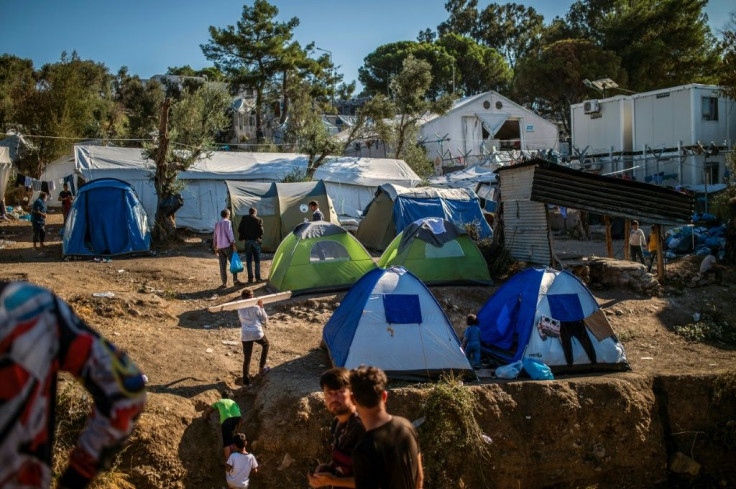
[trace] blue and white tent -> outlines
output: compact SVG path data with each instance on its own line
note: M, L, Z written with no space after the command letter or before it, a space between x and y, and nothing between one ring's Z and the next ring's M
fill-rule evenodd
M515 275L496 291L478 313L483 351L502 363L510 363L526 357L544 363L557 373L567 373L587 371L624 370L629 369L623 347L616 337L607 318L586 286L573 274L548 268L530 268Z
M111 256L141 252L150 250L151 233L147 215L132 187L127 183L111 177L92 181L82 186L75 198L65 226L62 247L64 256Z
M444 372L455 372L463 375L472 374L472 368L461 349L459 341L448 318L428 288L415 276L402 267L392 267L387 269L375 269L365 274L349 291L324 328L323 338L334 365L351 369L362 364L380 367L392 378L433 378Z

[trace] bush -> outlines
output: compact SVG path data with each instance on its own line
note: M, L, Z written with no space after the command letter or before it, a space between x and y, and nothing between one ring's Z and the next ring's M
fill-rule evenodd
M441 488L474 487L486 487L485 480L482 468L488 465L491 459L490 453L487 447L487 438L483 433L475 417L479 410L477 402L471 391L464 387L461 379L453 377L444 377L432 387L424 405L425 419L419 430L420 440L427 487ZM474 480L462 480L464 476Z

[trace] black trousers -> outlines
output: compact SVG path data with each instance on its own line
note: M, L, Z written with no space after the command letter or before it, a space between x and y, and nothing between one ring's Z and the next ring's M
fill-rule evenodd
M591 362L593 364L597 363L595 350L591 341L587 333L586 327L583 321L576 321L572 322L561 322L560 335L560 339L568 368L573 365L574 355L573 357L572 338L577 338Z
M254 343L260 344L262 348L259 369L260 373L266 365L267 357L270 345L267 337L265 334L260 340L248 341L243 341L242 343L244 355L243 370L243 385L248 385L250 382L249 377L250 365Z

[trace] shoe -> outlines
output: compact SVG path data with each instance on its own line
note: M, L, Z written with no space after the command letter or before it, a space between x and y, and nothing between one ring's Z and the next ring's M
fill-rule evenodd
M269 366L265 366L261 371L261 374L265 374L269 372L270 371L270 367Z
M227 285L226 284L222 284L218 287L216 288L219 289L223 289L227 288Z
M253 283L254 281L254 279L250 278L248 279L248 283Z
M239 280L236 280L234 283L234 285L239 286L245 286L246 284L246 283Z

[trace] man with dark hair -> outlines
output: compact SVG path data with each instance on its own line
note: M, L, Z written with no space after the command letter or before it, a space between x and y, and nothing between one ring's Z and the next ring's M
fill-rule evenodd
M253 344L257 343L261 345L260 374L266 374L270 369L267 365L267 360L270 344L267 336L264 331L264 327L268 320L268 316L263 306L263 300L259 298L256 305L239 309L238 314L241 325L241 340L244 354L243 369L243 378L242 383L244 387L250 386L250 380L249 376L251 359L253 350ZM250 299L254 297L254 293L251 289L247 288L241 292L241 300Z
M31 221L33 233L33 245L34 249L37 248L37 243L40 243L41 248L45 248L45 220L47 216L47 208L46 204L47 196L46 192L41 192L37 200L33 203L31 211Z
M716 281L719 285L722 284L724 266L718 264L717 258L718 252L718 248L711 248L709 255L707 255L701 263L700 268L700 274L703 279L713 275Z
M258 464L254 456L246 451L247 442L246 437L243 433L236 433L233 438L233 445L234 449L226 461L226 478L229 488L249 488L250 474L258 474Z
M204 416L206 420L215 410L218 412L222 435L224 459L227 461L231 453L235 432L239 429L241 421L241 412L239 406L233 399L233 393L229 390L224 390L220 393L222 398L214 403L204 411Z
M353 473L352 451L363 436L365 431L354 404L351 399L351 395L348 369L338 367L330 369L323 373L320 379L320 385L324 393L325 405L329 412L335 416L331 429L332 437L332 461L328 464L320 464L313 474L308 474L309 485L314 488L327 486L355 488L355 480Z
M59 371L69 372L87 389L94 405L76 446L69 455L69 463L54 488L86 488L99 472L108 467L112 458L133 429L145 403L145 377L127 355L93 330L73 312L68 305L49 291L25 282L0 282L0 356L2 360L0 377L0 488L50 488L53 479L52 454L54 445L57 378Z
M643 253L644 246L646 246L647 242L645 234L640 228L638 220L633 220L631 223L631 228L629 238L630 259L635 262L639 261L646 266L646 264Z
M312 221L324 221L324 215L319 208L319 204L316 200L312 200L307 204L309 205L309 209L313 212Z
M254 275L257 282L261 282L260 265L261 245L264 232L263 223L262 219L257 217L257 211L254 207L250 207L248 215L242 218L238 227L238 239L244 241L244 249L249 283L254 282ZM253 268L253 262L255 269L255 275Z
M356 485L356 489L421 489L423 485L423 473L417 433L410 422L402 417L390 415L386 410L385 404L388 394L386 390L387 378L384 372L376 367L362 366L350 371L350 383L353 399L366 431L365 435L353 451L353 462Z

